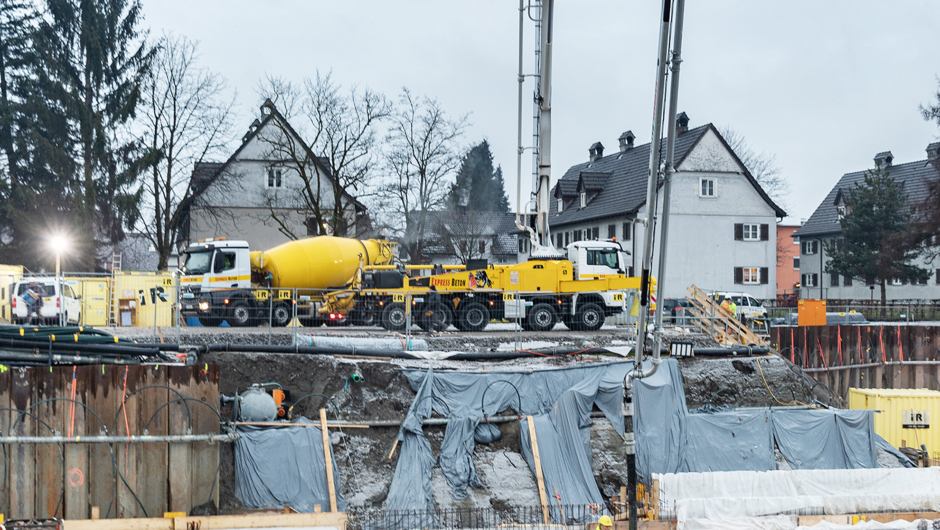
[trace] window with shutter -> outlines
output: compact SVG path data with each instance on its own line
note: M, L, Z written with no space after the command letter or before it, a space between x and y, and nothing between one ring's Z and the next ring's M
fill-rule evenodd
M599 238L599 227L594 227L592 230L592 239L594 240L598 240Z
M743 284L743 267L734 267L734 283L737 284Z
M632 236L631 229L631 223L625 221L622 226L622 239L625 241L630 241Z
M479 252L481 255L485 254L486 248L486 242L481 240L480 242L479 240Z
M740 241L744 240L744 225L741 223L734 223L734 238L736 241Z
M565 232L564 238L564 242L565 246L569 245L570 243L570 232Z
M936 269L936 284L940 285L940 269Z
M852 286L853 284L853 280L852 276L846 275L843 278L843 285L846 286Z
M769 268L767 267L761 267L760 270L760 284L765 285L769 283Z
M838 287L839 285L839 274L832 273L831 275L830 273L830 286L834 287Z
M801 279L800 283L802 286L806 286L806 278L807 274L803 273L805 274L801 274Z
M608 233L607 237L608 239L612 239L616 237L616 227L614 224L610 224L607 228L607 233Z
M760 240L763 241L768 241L769 239L769 225L767 224L761 224L760 227Z

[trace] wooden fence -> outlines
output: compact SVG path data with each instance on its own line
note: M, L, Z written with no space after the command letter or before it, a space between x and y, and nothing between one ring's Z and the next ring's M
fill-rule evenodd
M220 373L216 365L180 366L143 365L139 366L20 367L0 365L0 434L4 436L66 436L79 443L9 443L0 445L2 464L0 494L0 511L9 519L60 517L71 519L89 519L95 506L101 518L160 517L167 511L191 512L194 507L207 504L218 507L220 446L203 442L177 443L81 443L81 436L119 436L185 434L214 434L220 431L218 382Z
M849 388L923 388L940 390L940 326L901 325L876 326L834 326L776 327L771 329L771 342L781 355L801 367L819 382L828 386L830 390L847 404Z

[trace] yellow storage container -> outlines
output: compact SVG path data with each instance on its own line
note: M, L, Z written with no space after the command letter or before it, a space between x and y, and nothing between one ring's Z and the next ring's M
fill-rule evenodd
M111 295L120 300L126 300L126 315L118 314L118 326L125 325L143 327L151 327L155 324L159 327L169 327L175 325L172 308L177 300L175 283L171 273L165 272L131 272L119 271L114 274L116 295ZM151 298L150 289L162 286L167 297L165 302L158 300L154 303Z
M80 304L81 308L81 325L86 326L106 327L108 323L108 311L109 279L104 277L94 277L66 276L65 279L75 292L81 296Z
M872 409L882 411L874 415L874 430L895 447L900 447L903 440L908 447L920 448L921 444L925 445L931 458L940 453L940 391L921 389L861 389L851 388L849 398L851 409Z
M0 265L0 322L9 323L12 315L12 309L10 305L11 291L12 285L22 277L23 273L23 266Z

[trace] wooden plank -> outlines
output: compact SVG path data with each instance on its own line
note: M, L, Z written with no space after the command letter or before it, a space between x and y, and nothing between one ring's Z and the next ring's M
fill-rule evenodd
M273 528L334 527L345 530L348 518L345 512L337 513L291 513L231 515L196 517L162 518L144 518L121 520L66 520L63 524L63 530L166 530L185 529L189 527L208 529L237 528Z
M65 451L66 488L64 518L84 518L89 516L88 452L89 446L82 444L66 444ZM85 432L85 421L86 409L77 403L70 406L68 429L65 434L73 438L82 436ZM74 383L75 389L74 396L75 400L82 404L86 403L87 386L87 379L94 370L94 366L83 366L76 369ZM73 382L70 375L68 382L69 395L71 398Z
M170 443L168 449L168 475L169 489L168 510L190 513L192 506L191 483L192 455L191 444L185 443ZM175 402L168 406L168 434L186 434L190 427L190 421L186 405L181 402ZM196 367L178 366L168 367L168 386L181 393L185 396L190 385L194 384L193 375ZM171 392L171 401L178 399L175 393Z
M652 520L658 520L660 511L659 510L659 496L660 492L659 487L659 479L653 479L653 483L652 488L650 499L650 507L652 515Z
M330 444L329 433L327 425L326 412L324 408L320 408L320 413L321 431L322 435L326 474L328 486L331 512L337 512L336 493L334 483L334 479Z
M850 516L846 515L807 515L798 517L798 526L814 526L822 522L829 522L835 524L844 525L851 524Z
M154 517L167 512L167 443L150 443L139 446L137 450L138 486L136 490L149 516ZM170 398L168 389L157 387L166 384L167 366L143 366L140 372L139 388L155 386L139 392L130 399L136 401L138 432L142 434L157 435L167 435L169 407L164 406Z
M16 414L11 410L12 382L12 374L10 368L5 365L0 365L0 434L5 436L10 434L12 425L16 418ZM10 477L11 447L5 444L0 449L0 456L5 464L0 471L0 513L11 514L10 503Z
M97 417L92 415L86 418L85 435L113 435L117 428L115 417L122 398L122 386L118 386L118 381L123 382L123 367L112 365L92 365L86 381L89 386L86 393L86 404L97 413ZM91 444L88 448L88 473L86 477L89 487L89 503L100 508L101 518L116 517L116 492L120 482L119 478L115 484L115 472L116 454L111 453L116 450L116 445L111 446L104 444Z
M547 498L538 445L536 431L534 424L534 420L532 416L528 414L527 420L530 438L531 450L532 450L536 474L539 496L543 514L544 522L547 526L551 524L550 513L547 501Z
M137 464L138 444L120 443L115 445L117 468L120 474L118 478L117 516L122 518L143 517L151 514L145 513L138 502L143 500L137 492L138 488L138 469ZM141 401L139 395L125 400L123 409L119 409L117 424L116 435L125 436L139 434L138 419L138 407ZM118 407L125 395L131 394L140 387L139 381L144 368L139 366L125 367L119 373L120 377L116 394L119 398ZM126 380L126 394L125 393L125 378Z
M205 510L198 513L218 513L219 478L218 476L220 443L194 442L191 444L192 460L191 490L192 500L192 508L186 512L190 513L198 507L204 506ZM219 408L219 365L203 364L191 367L194 371L193 384L188 394L205 404L190 402L193 419L193 434L217 434L220 430L219 423L220 419L216 412Z
M35 448L28 444L18 444L11 447L10 454L11 478L9 485L11 508L8 514L8 519L28 519L34 517L35 452ZM11 399L12 407L20 411L25 411L34 401L34 395L31 388L32 384L32 372L41 368L16 367L12 369L12 395ZM17 416L14 420L14 425L10 433L17 436L35 436L38 432L37 426L38 422L27 417L23 418Z
M38 367L32 371L31 381L33 388L35 408L30 411L39 419L30 418L26 421L38 423L37 435L48 436L64 433L63 427L66 422L68 403L60 401L50 401L40 404L40 402L60 397L68 397L65 387L63 368ZM35 494L34 518L50 518L59 516L63 491L63 447L58 445L44 444L35 447L35 479L33 490Z

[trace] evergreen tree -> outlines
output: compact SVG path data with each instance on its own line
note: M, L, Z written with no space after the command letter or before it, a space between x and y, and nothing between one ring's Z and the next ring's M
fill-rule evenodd
M452 186L447 201L448 207L453 210L457 209L471 211L494 211L509 212L509 203L505 191L501 168L493 168L493 157L487 141L482 142L470 148L463 158L455 182Z
M31 171L64 180L74 248L72 268L90 270L96 266L96 253L100 244L117 242L123 235L123 228L136 218L136 194L130 191L139 169L137 147L127 129L139 102L141 78L152 56L145 43L140 28L141 6L138 0L46 0L44 16L39 25L35 40L39 60L30 96L34 104L29 109L35 130L32 136L37 156L33 158Z
M880 285L882 306L886 305L886 284L894 278L914 282L927 278L931 272L910 263L919 255L921 248L908 237L910 210L901 189L887 171L880 168L866 172L863 183L857 183L854 189L850 190L846 203L846 213L840 222L843 238L825 246L831 258L825 268L827 273L844 275L862 279L872 279Z

